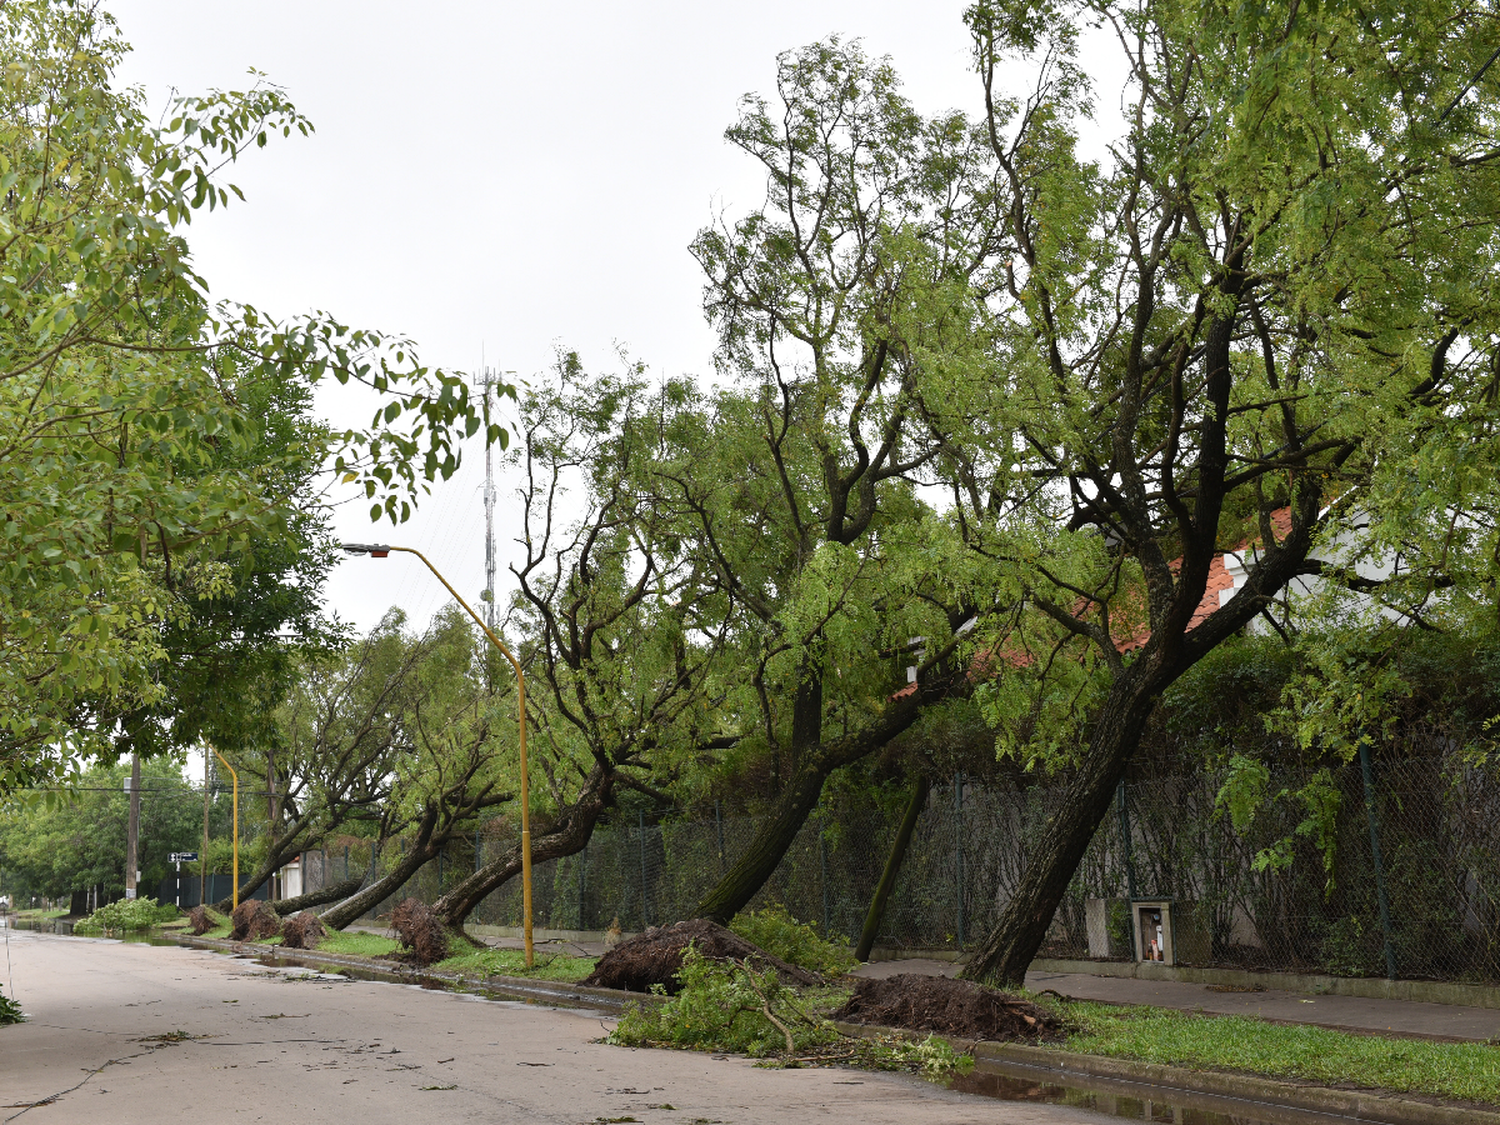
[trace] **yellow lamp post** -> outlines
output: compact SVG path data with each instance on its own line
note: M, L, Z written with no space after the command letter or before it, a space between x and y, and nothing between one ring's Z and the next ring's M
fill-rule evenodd
M237 909L239 901L238 896L238 875L239 871L238 860L239 851L238 844L238 780L236 771L218 751L214 749L215 756L219 759L230 772L233 780L232 814L233 834L232 846L233 858L233 885L232 894L233 908ZM206 854L202 861L207 862Z
M421 552L409 547L378 544L344 543L341 548L349 555L368 555L373 558L385 558L392 551L413 554L432 572L511 664L518 684L520 793L521 799L521 833L523 900L523 927L526 967L533 968L534 958L532 902L531 840L529 822L529 790L527 760L527 728L525 682L521 667L517 659L437 569Z

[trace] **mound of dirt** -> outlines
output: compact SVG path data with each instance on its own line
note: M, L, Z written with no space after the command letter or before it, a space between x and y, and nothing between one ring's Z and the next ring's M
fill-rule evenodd
M830 1015L832 1019L943 1034L960 1040L1004 1042L1009 1041L1035 1042L1062 1038L1061 1022L1055 1015L1029 1001L967 981L915 974L901 974L883 979L859 979L852 997L844 1006Z
M305 910L285 920L282 926L283 947L287 948L300 949L315 949L319 940L327 936L327 929L318 916L310 910Z
M410 949L418 964L427 965L443 960L448 954L448 933L441 920L428 905L414 897L408 897L393 910L390 924L402 945Z
M652 927L635 937L622 941L601 958L592 973L580 984L647 993L656 984L662 985L669 994L674 994L681 988L677 977L687 945L691 942L703 957L719 960L749 961L751 967L758 970L774 968L785 983L812 986L823 982L818 975L774 957L724 927L705 918L676 923L665 927Z
M192 908L189 912L189 929L193 935L200 936L215 927L215 922L209 915L207 907L200 905Z
M239 904L232 913L230 939L236 941L254 941L266 937L275 937L281 933L282 921L270 903L260 899L247 899Z

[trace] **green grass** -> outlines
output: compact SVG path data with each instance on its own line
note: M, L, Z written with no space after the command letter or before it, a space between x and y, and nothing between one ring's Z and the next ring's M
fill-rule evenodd
M1500 1103L1500 1047L1479 1043L1455 1043L1358 1035L1313 1027L1281 1025L1238 1016L1206 1016L1172 1010L1076 1002L1061 1008L1073 1029L1064 1047L1082 1053L1202 1069L1227 1070L1327 1084L1347 1084L1487 1103Z
M569 956L561 954L535 953L533 969L526 969L523 951L510 949L488 949L467 952L450 957L434 966L443 970L472 975L498 975L567 982L576 982L591 974L597 962L595 958Z
M377 957L399 950L400 946L397 941L377 934L355 931L351 932L331 931L327 936L317 941L316 951L356 956Z
M42 920L53 920L65 916L70 912L66 907L46 910L26 909L16 911L16 916L21 919Z

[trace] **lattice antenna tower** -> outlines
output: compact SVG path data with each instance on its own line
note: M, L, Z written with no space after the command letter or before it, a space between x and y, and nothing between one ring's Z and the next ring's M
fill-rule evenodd
M483 495L486 535L485 575L486 581L484 614L487 627L493 632L496 626L495 603L495 585L496 555L494 529L494 515L496 496L493 474L491 446L487 438L492 406L491 397L495 373L485 366L484 371L484 418L486 430L485 453L485 481Z

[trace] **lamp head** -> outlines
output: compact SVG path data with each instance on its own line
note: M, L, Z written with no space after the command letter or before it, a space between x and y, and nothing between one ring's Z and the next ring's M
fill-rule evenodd
M383 558L388 557L390 550L389 545L354 543L341 543L342 551L352 556L367 555L373 558Z

